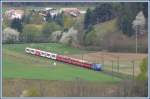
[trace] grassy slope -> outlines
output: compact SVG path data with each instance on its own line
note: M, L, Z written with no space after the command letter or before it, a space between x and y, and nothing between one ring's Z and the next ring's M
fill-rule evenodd
M30 55L25 54L24 49L26 46L30 46L35 48L39 48L45 50L51 51L54 52L58 52L62 54L68 53L66 54L78 53L82 53L83 51L76 49L68 47L64 45L48 43L46 44L11 44L3 45L3 77L6 78L19 78L34 79L53 80L76 80L77 78L90 81L97 81L110 82L119 81L119 79L117 78L113 78L110 76L103 74L103 73L90 70L74 66L57 62L57 66L54 66L52 65L54 61L43 58L38 57Z
M100 24L95 25L94 28L96 32L97 36L101 37L102 38L106 33L110 33L114 32L118 30L117 25L117 19L115 19L117 18L113 19L109 21L104 22Z

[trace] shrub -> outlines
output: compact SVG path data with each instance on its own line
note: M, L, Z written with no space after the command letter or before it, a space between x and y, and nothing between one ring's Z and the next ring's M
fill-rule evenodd
M37 25L31 24L27 24L29 25L25 25L23 31L22 36L22 40L25 42L36 42L40 41L39 38L41 35L41 30Z
M61 30L61 27L57 24L54 22L49 22L51 23L47 23L43 25L42 30L43 36L48 37L50 36L52 32L56 31Z
M144 60L143 58L142 64L141 62L140 69L141 73L138 75L137 79L142 80L147 80L148 78L148 72L147 74L148 68L148 59L146 57Z
M20 96L23 97L35 97L40 96L39 92L35 89L31 89L27 90L24 90Z

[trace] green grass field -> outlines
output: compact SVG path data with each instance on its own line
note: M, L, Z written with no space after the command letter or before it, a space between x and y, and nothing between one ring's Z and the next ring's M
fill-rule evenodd
M102 73L103 72L98 72L71 65L58 62L56 62L57 65L55 66L53 65L54 61L49 59L39 57L31 55L25 53L24 49L28 46L28 47L37 48L44 50L58 53L63 54L73 54L87 52L85 51L69 47L65 45L53 43L43 43L39 44L4 44L3 47L3 71L3 78L13 78L32 79L53 80L61 80L70 81L78 79L80 79L88 81L92 81L111 82L116 82L121 80L119 78L110 76Z

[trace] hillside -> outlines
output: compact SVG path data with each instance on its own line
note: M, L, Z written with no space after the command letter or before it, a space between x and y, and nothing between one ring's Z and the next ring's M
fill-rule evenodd
M27 46L31 46L34 48L39 48L44 50L49 49L49 51L56 52L65 53L67 50L67 54L69 53L73 53L82 52L82 51L68 47L60 47L63 45L48 43L46 44L13 44L3 45L3 77L6 78L13 78L32 79L51 80L61 80L70 81L78 79L80 79L88 81L92 81L109 82L115 82L121 80L118 78L112 78L111 76L104 74L101 72L97 72L90 70L82 68L75 66L62 63L56 62L57 65L55 66L53 65L54 61L46 59L39 57L37 57L30 55L25 54L24 49ZM48 46L44 48L44 45L50 45Z
M109 21L104 22L99 24L97 24L93 26L93 30L91 30L95 32L91 32L87 33L87 35L85 36L90 37L86 39L88 39L95 35L95 39L94 37L95 41L99 42L99 40L103 40L105 35L109 35L118 31L117 20L117 18L113 19Z
M99 39L103 38L106 33L113 33L117 31L118 31L117 20L117 18L113 19L109 21L108 21L98 24L95 25L94 28L95 31L97 36L99 37L97 38L101 38Z

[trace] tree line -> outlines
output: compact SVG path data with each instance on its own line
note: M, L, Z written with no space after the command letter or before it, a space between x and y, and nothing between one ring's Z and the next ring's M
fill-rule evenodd
M92 9L87 9L87 12L85 16L84 23L84 28L88 30L94 25L97 24L113 19L115 17L119 18L118 19L118 26L122 31L125 34L129 36L132 36L133 35L132 22L135 18L137 14L139 11L143 11L145 18L149 17L148 16L148 4L146 3L126 3L123 2L119 3L104 3L97 6L94 10Z

